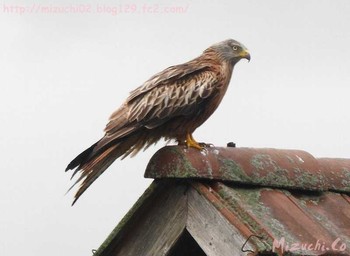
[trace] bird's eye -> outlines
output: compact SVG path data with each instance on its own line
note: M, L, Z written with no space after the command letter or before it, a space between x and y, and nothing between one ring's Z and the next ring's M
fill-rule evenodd
M236 50L235 51L239 48L236 46L231 47L234 49L232 50Z

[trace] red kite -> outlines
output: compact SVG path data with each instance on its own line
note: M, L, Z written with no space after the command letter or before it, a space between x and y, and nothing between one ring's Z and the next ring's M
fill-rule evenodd
M230 39L213 45L204 51L202 55L186 63L170 67L155 75L148 80L141 86L131 92L129 96L119 109L112 114L106 127L104 137L80 154L67 165L66 171L75 168L72 178L78 171L82 174L74 185L81 181L83 181L76 195L73 204L94 181L119 157L124 158L129 155L133 156L143 148L147 148L162 138L166 140L175 139L179 144L200 149L205 145L194 140L192 133L209 118L219 105L228 87L234 66L242 58L250 59L250 54L242 44L234 40Z

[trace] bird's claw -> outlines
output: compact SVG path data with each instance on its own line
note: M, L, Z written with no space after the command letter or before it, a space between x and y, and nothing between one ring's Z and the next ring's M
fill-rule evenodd
M197 143L203 148L207 148L214 147L214 144L210 143L209 143L199 142L201 143Z

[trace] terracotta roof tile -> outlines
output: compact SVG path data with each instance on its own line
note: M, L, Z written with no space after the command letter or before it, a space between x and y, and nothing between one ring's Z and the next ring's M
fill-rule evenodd
M334 158L319 158L318 160L321 171L326 174L327 179L327 183L330 188L334 190L350 192L350 159Z

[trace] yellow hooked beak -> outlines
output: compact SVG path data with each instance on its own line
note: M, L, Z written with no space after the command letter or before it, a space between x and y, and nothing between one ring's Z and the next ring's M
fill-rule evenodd
M247 49L243 49L239 54L240 57L243 58L247 59L249 62L251 57L249 51Z

